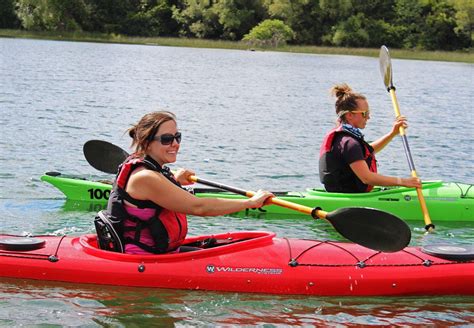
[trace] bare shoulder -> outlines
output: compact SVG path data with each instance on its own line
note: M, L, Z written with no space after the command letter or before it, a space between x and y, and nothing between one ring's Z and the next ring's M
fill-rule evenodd
M170 188L164 176L158 172L153 171L144 169L145 170L140 170L133 173L127 185L126 190L132 197L139 199L153 199L153 197L156 197L168 192Z
M155 184L166 179L163 175L158 172L146 169L138 169L132 173L131 178L130 180L137 183L150 183Z

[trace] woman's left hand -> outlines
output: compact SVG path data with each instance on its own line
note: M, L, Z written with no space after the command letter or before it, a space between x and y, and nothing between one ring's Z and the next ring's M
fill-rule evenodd
M190 177L196 174L195 173L194 171L182 168L179 168L174 175L176 180L182 185L189 185L194 183L194 182L190 180Z

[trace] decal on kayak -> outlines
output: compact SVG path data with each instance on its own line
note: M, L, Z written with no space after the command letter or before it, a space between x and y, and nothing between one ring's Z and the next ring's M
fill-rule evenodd
M229 273L251 273L260 274L275 275L279 275L283 273L283 269L277 268L266 268L244 267L240 267L220 266L216 266L212 264L210 264L206 266L206 271L211 274L216 273L222 272Z
M89 194L89 198L92 200L98 200L103 199L108 200L110 195L111 190L107 190L97 189L92 188L87 190Z

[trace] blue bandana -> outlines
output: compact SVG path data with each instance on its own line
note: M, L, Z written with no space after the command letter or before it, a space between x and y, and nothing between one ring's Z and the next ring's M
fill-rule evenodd
M343 124L342 125L342 129L347 132L348 132L361 139L362 139L365 137L359 128L356 128L349 124L345 123Z

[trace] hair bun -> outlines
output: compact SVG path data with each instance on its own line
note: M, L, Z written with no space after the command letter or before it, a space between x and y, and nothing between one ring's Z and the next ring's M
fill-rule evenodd
M344 83L344 84L335 85L332 89L331 91L332 95L336 96L337 98L341 98L353 92L350 86Z

